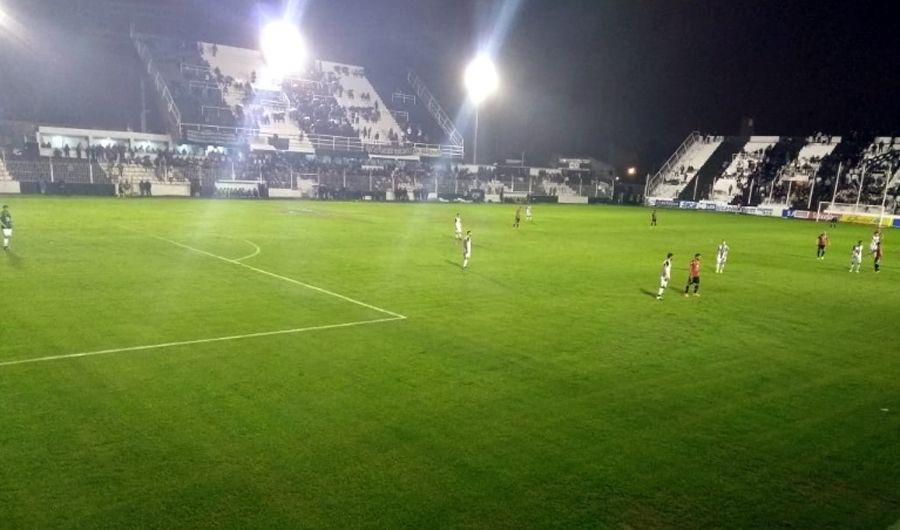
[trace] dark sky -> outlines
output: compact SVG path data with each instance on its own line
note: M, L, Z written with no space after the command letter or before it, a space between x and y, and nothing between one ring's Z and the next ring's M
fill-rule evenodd
M523 0L496 55L502 78L502 92L486 103L481 116L481 152L485 157L504 158L525 151L529 161L539 162L554 154L591 155L651 171L691 131L736 134L742 117L754 117L758 134L803 135L821 130L840 135L856 129L888 134L900 132L900 42L890 2L863 1L847 2L772 0L665 1L627 0L615 1ZM496 14L505 3L472 0L306 0L300 22L315 57L358 63L373 71L402 72L408 66L420 73L453 117L463 101L461 74L467 58L495 31ZM260 13L279 8L279 1L199 0L0 0L22 16L40 16L46 25L27 24L45 35L86 35L125 32L131 18L145 31L252 46L256 44ZM34 54L46 69L65 68L59 61L47 62ZM9 85L8 70L0 70L0 90ZM0 35L0 56L11 51Z

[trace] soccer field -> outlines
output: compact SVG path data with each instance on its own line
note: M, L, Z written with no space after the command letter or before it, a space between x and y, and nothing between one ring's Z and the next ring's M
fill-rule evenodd
M877 276L867 255L861 275L847 273L851 245L861 238L868 249L871 228L843 225L832 231L828 257L815 260L815 238L823 223L661 210L659 227L649 228L649 210L639 208L536 205L534 222L512 230L514 206L5 197L16 222L12 253L0 256L0 527L346 527L886 528L900 521L900 257L900 232L886 232L884 269ZM453 235L453 216L458 210L474 241L470 270L460 270L461 248ZM700 298L680 296L693 253L705 255ZM660 264L668 251L675 252L672 282L663 302L655 301ZM715 247L725 237L731 248L726 274L713 275Z

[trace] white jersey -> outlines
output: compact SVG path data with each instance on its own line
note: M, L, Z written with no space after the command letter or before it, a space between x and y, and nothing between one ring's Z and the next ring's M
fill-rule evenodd
M727 260L729 249L729 245L722 243L717 248L717 258L721 263Z
M853 246L852 253L852 261L857 263L862 261L863 250L862 245L858 245Z
M663 266L661 272L661 279L668 280L671 276L671 264L672 266L671 259L667 259L663 261Z
M455 219L455 231L457 232L461 232L462 230L461 218L457 216Z
M469 256L471 255L471 251L472 245L471 237L466 237L463 242L463 251L465 256Z
M881 236L878 232L872 236L870 247L870 251L874 252L878 244L881 240Z
M531 217L532 215L532 208L529 204L529 206L526 206L526 217Z

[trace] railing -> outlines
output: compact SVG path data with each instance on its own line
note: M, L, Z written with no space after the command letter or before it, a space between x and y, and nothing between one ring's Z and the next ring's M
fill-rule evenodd
M130 35L132 40L137 50L139 56L146 64L148 74L152 79L156 89L162 98L166 105L167 109L174 121L176 131L181 129L181 115L176 105L173 97L163 77L155 65L149 48L140 39L140 35L136 33L132 25Z
M394 119L401 119L408 124L409 120L409 114L407 111L397 110L390 110L391 114L396 118Z
M110 178L97 161L89 161L85 159L53 158L43 158L39 160L6 160L6 166L9 174L14 180L38 182L43 181L52 183L57 182L80 183L110 183Z
M396 144L385 141L363 140L358 137L352 137L316 134L301 135L277 134L279 139L302 143L306 138L314 149L353 153L368 153L374 155L403 157L404 156L422 156L440 158L462 158L464 153L462 146L442 144L410 143ZM192 141L216 144L236 144L242 139L254 139L267 141L276 135L272 133L263 132L258 129L201 124L183 123L180 128L182 137Z
M425 102L425 106L436 120L443 131L447 134L451 144L462 147L464 146L464 139L448 115L447 115L421 79L413 72L409 70L407 79L411 86L415 89L418 96Z
M391 98L392 103L399 102L403 104L407 104L416 105L416 96L399 92L393 92Z
M207 110L214 110L217 112L223 111L232 112L232 110L230 107L226 107L214 105L201 105L201 115L205 114Z
M676 150L666 161L653 177L649 178L645 186L645 196L651 196L654 189L665 176L672 168L685 152L699 140L701 136L699 131L693 131L688 136L680 145Z
M304 77L294 76L289 75L284 78L285 81L296 82L303 86L307 86L312 85L315 89L320 90L324 89L324 84L320 81L311 80Z
M194 142L213 144L237 144L241 138L254 138L260 136L259 129L224 126L205 124L181 123L179 130L179 134L183 139Z
M188 87L191 89L197 88L204 89L213 90L221 92L222 91L218 84L204 81L190 80L188 83Z
M206 66L198 65L192 65L184 63L180 63L179 67L179 71L183 74L187 71L188 72L193 72L202 74L206 74L211 72L210 68Z

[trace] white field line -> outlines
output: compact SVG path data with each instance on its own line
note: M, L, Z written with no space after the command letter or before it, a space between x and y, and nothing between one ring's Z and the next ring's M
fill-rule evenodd
M255 248L254 252L248 255L235 259L235 261L242 261L259 255L261 251L259 246L249 240L244 239L243 241L249 244Z
M256 253L237 259L227 258L171 240L158 236L150 236L157 239L188 250L243 267L253 271L319 292L388 315L389 318L372 319L335 324L323 325L245 334L144 345L41 357L0 362L0 368L8 366L117 353L157 349L189 345L236 340L277 335L291 334L357 326L402 320L406 319L406 316L328 290L323 288L248 265L239 261L258 255L260 251L259 247L248 240L244 240L256 247Z
M314 285L303 282L249 265L237 260L224 257L172 240L151 234L152 237L179 247L229 263L246 268L255 272L275 278L319 292L391 316L395 319L406 319L406 316L343 295Z
M244 339L278 335L293 334L330 329L343 328L401 320L397 317L376 319L306 327L219 337L189 340L102 350L25 359L0 362L0 367L85 357L117 353L149 350L182 346Z

